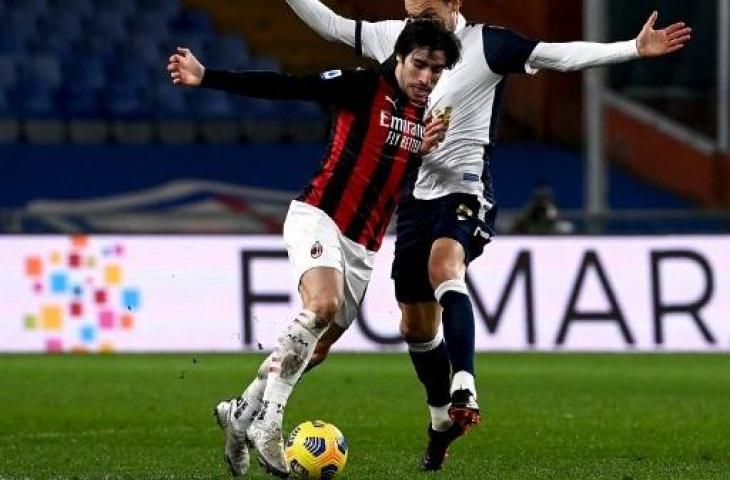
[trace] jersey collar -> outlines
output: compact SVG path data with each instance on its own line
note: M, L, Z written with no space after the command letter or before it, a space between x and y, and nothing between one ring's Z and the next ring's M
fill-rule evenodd
M460 13L459 13L457 17L457 21L455 29L454 34L459 35L462 33L466 26L467 22L464 16ZM407 23L413 20L411 17L407 17L406 16L405 21Z
M466 26L466 20L464 16L460 13L458 15L456 27L454 32L456 35L460 35L462 33Z

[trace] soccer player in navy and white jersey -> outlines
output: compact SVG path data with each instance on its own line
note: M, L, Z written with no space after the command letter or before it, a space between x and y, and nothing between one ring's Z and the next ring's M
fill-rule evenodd
M654 29L658 13L652 14L636 38L628 41L604 44L589 42L549 43L530 40L506 29L483 24L468 23L460 13L461 0L405 0L405 8L409 18L438 18L461 39L463 47L462 61L446 73L430 97L428 115L450 117L450 128L439 148L424 158L412 196L401 203L398 209L396 250L392 273L395 282L396 296L402 310L401 331L406 339L417 375L425 387L430 411L429 444L423 459L424 469L435 470L441 467L449 444L480 418L474 375L474 317L465 281L465 270L495 234L494 225L497 209L489 167L490 154L494 142L503 90L509 74L535 74L541 69L568 71L669 54L682 48L690 38L691 30L679 22L659 31ZM355 48L358 54L383 62L391 55L393 41L408 22L398 20L370 23L341 17L317 0L285 0L300 18L324 38L345 43ZM319 342L313 363L321 361L339 334L333 328ZM443 323L443 338L439 333L439 322Z
M445 69L451 68L460 58L459 40L439 22L419 21L410 24L400 33L393 47L396 63L371 70L331 71L318 75L295 77L273 72L231 72L206 70L188 49L180 48L169 60L168 69L175 85L207 87L259 98L313 100L335 107L332 135L321 167L307 188L290 207L284 226L284 238L297 280L304 307L280 338L277 347L260 368L261 379L255 378L241 398L219 403L214 412L226 435L225 458L233 476L246 474L249 462L247 438L253 443L261 463L272 474L284 477L289 475L283 456L282 428L283 410L294 387L311 358L319 337L333 323L346 330L356 316L370 279L374 259L410 172L417 171L421 154L431 152L443 138L447 126L437 118L425 124L424 117L427 99Z

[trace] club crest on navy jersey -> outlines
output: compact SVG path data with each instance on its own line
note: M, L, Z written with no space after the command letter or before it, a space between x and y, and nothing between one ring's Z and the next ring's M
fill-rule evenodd
M460 220L465 220L468 218L472 218L474 215L473 210L463 204L460 204L457 209L456 211L457 215Z

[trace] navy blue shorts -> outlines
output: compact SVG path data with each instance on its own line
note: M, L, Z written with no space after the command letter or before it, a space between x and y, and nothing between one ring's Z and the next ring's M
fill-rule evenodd
M480 204L478 197L473 195L457 193L432 200L418 200L411 196L402 200L397 209L397 235L391 276L395 283L396 298L401 303L409 304L435 301L434 291L429 280L428 265L432 244L439 238L449 238L458 241L465 250L467 265L481 255L485 246L495 234L496 206L487 212L484 221L479 218Z

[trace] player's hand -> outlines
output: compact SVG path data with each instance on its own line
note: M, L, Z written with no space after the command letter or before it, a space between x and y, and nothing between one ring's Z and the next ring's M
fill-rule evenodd
M655 30L654 27L658 18L658 12L654 11L651 15L636 39L638 51L641 57L656 57L672 53L682 49L691 38L692 29L686 26L685 22L679 22L671 25L661 30Z
M178 47L176 53L170 56L168 62L167 69L174 84L192 87L196 87L201 84L205 70L204 66L196 58L188 48Z
M430 117L426 122L424 135L419 154L423 155L429 154L434 151L445 137L448 125L441 116L437 117Z

